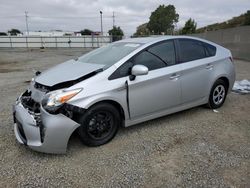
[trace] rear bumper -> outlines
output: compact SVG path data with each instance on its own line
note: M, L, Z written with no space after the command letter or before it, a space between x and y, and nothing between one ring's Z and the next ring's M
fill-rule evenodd
M34 115L32 115L21 103L18 99L16 103L13 107L14 123L14 131L17 141L22 144L26 145L30 148L37 151L47 153L57 153L57 154L66 152L67 148L68 141L70 137L74 130L80 126L79 124L67 117L62 114L58 114L54 115L47 113L41 106L40 110L41 112L39 116L41 121L37 123L37 120Z

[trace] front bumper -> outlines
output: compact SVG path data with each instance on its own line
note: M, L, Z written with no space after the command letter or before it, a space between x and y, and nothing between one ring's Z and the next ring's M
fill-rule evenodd
M74 130L80 126L79 124L62 114L58 114L54 115L50 114L40 107L40 122L38 123L34 115L31 114L28 109L25 108L21 103L19 98L16 103L13 107L14 121L14 130L17 141L22 144L26 145L32 149L40 152L49 153L53 153L57 154L66 152L67 148L68 141L70 137Z

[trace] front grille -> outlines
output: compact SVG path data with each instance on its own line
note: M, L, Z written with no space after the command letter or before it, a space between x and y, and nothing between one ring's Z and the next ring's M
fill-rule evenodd
M27 91L21 96L20 100L21 98L21 102L24 107L24 108L28 109L33 115L35 113L36 114L40 113L40 103L35 102L31 97L31 92Z
M25 145L27 143L27 139L24 132L22 124L17 120L16 119L16 124L19 132L20 134L21 139Z
M41 143L45 142L44 141L45 131L46 130L42 122L41 118L41 114L40 113L38 114L34 114L34 118L36 122L36 124L39 128L40 131L40 135Z
M28 91L27 89L27 91L23 93L23 94L20 98L21 103L26 110L28 111L31 116L33 116L36 122L36 126L39 127L40 131L41 142L43 143L45 134L45 128L43 124L42 124L40 108L40 103L35 102L31 97L31 91ZM16 120L18 119L15 118L15 114L13 114L14 116L14 122L15 120L18 128L18 130L19 132L22 138L21 138L24 143L27 142L26 139L25 133L24 133L22 124Z

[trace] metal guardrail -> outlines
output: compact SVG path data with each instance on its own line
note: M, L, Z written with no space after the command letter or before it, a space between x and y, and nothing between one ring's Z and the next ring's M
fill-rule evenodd
M75 48L73 47L91 48L100 47L104 45L112 42L112 38L113 37L109 36L85 35L87 36L64 36L60 37L50 36L49 37L45 36L0 36L0 48L15 48L19 47L34 48L42 48L40 47L49 48Z

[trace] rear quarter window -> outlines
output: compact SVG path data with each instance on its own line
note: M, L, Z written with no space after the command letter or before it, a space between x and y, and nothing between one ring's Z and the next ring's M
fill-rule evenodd
M203 42L203 46L205 47L206 55L207 57L211 57L216 55L216 47L207 43Z

